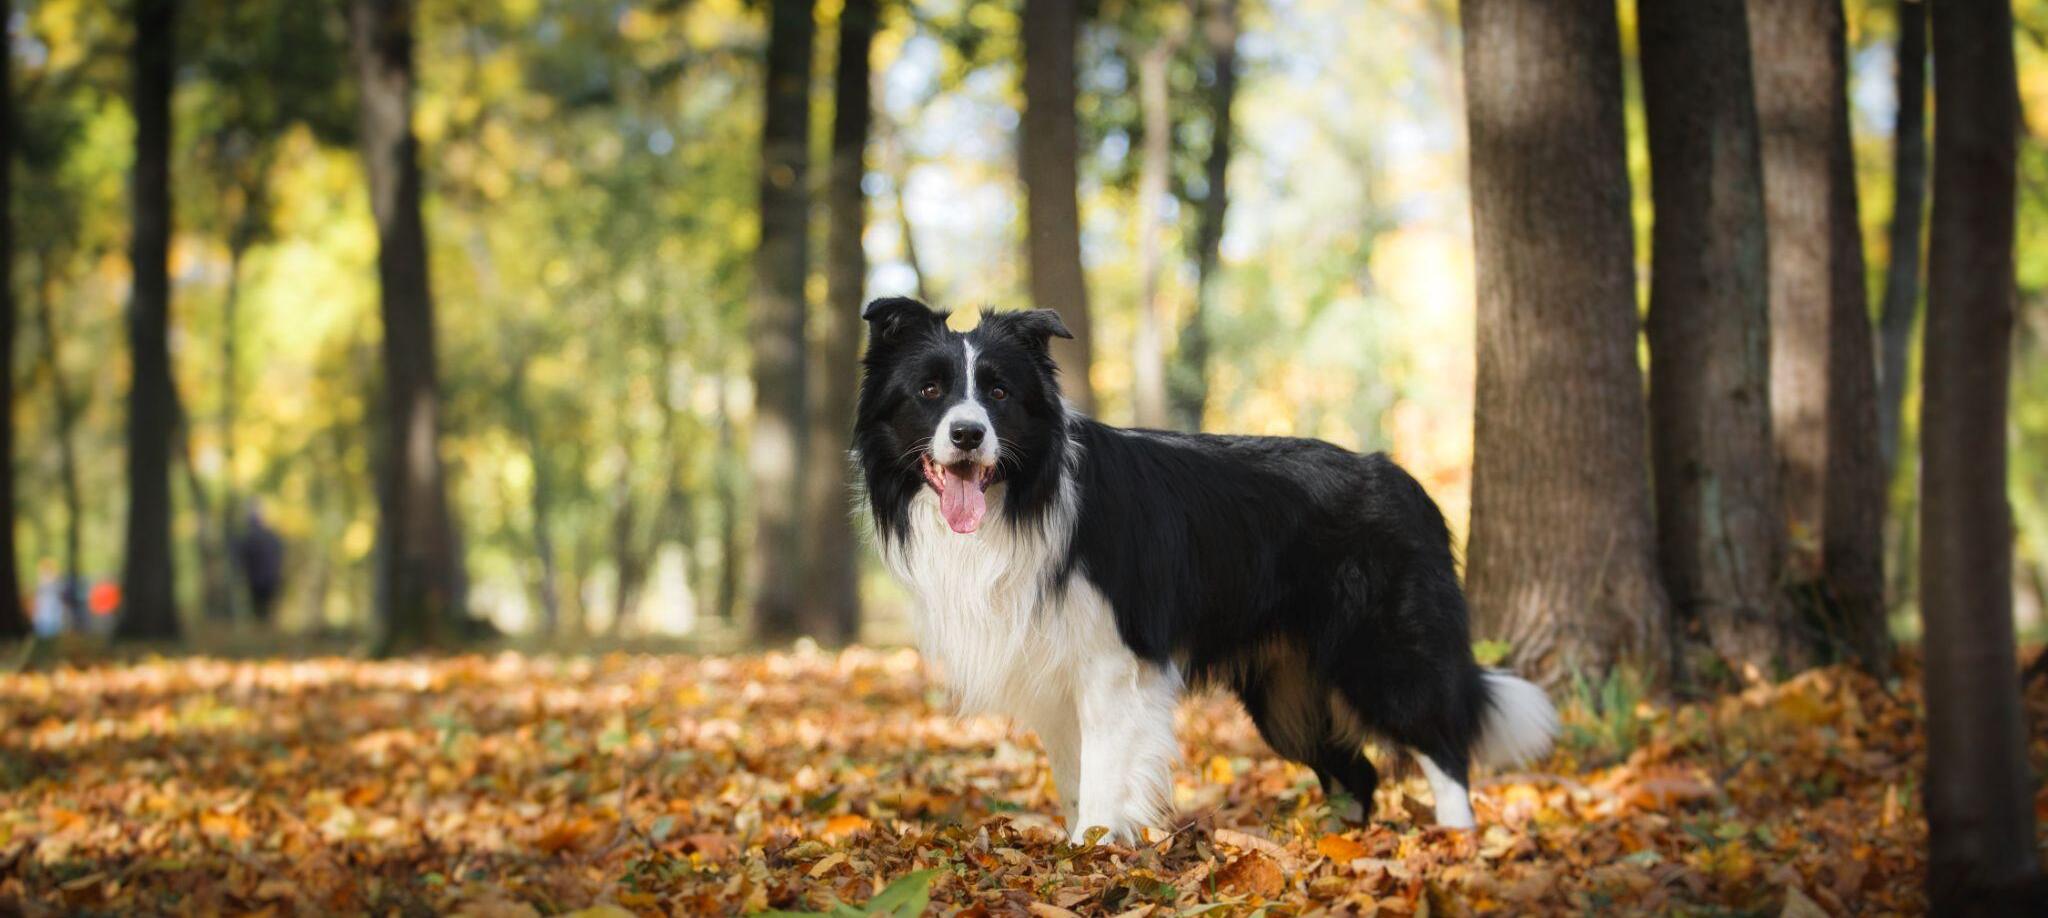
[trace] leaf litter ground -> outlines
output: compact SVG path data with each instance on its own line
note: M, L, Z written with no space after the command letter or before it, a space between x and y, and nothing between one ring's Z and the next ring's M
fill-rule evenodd
M1477 833L1432 828L1426 784L1401 769L1381 786L1371 827L1339 824L1309 772L1273 757L1229 698L1195 697L1180 711L1184 761L1175 776L1180 823L1145 847L1071 846L1062 839L1046 766L1033 740L993 718L953 718L913 652L860 649L725 657L467 657L405 662L161 660L0 676L0 914L742 914L773 910L841 914L1085 915L1678 913L1873 914L1922 911L1921 713L1914 672L1887 684L1838 668L1698 704L1661 707L1606 698L1602 713L1579 704L1557 754L1525 771L1476 776ZM2029 696L2034 723L2048 715L2048 690ZM2048 742L2034 731L2034 768L2048 766Z

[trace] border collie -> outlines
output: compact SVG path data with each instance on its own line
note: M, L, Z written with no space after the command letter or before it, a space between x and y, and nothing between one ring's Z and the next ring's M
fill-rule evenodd
M1080 842L1094 826L1125 842L1170 816L1171 768L1180 755L1173 724L1178 697L1189 686L1220 685L1233 691L1273 750L1314 770L1328 794L1343 789L1358 803L1353 820L1368 817L1377 775L1361 747L1372 736L1412 749L1431 786L1439 825L1469 829L1468 763L1510 764L1543 755L1557 728L1556 712L1543 692L1529 682L1476 664L1445 522L1420 484L1382 454L1360 455L1318 440L1121 430L1080 415L1062 400L1048 339L1072 337L1054 311L986 312L970 333L948 330L945 314L901 297L877 299L862 310L870 332L858 398L854 450L880 555L916 598L918 639L965 711L1006 714L1035 732L1048 752L1068 831Z

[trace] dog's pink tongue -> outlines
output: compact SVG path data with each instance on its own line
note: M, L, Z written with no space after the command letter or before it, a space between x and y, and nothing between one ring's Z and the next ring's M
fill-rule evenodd
M978 483L955 475L951 470L941 470L940 477L942 485L940 505L942 513L953 532L965 534L974 532L983 518L986 508L985 495Z

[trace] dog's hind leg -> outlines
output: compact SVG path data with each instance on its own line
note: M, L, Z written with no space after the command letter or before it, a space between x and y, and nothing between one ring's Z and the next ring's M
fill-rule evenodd
M1335 713L1331 689L1313 674L1299 656L1285 647L1269 648L1247 663L1232 680L1235 692L1263 738L1279 755L1312 768L1334 808L1339 790L1352 798L1352 805L1340 808L1339 817L1361 824L1370 816L1378 774L1364 754L1353 720Z

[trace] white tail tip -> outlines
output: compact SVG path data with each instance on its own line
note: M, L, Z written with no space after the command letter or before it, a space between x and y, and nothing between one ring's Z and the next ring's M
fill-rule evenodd
M1546 693L1536 685L1502 670L1488 669L1482 673L1486 702L1475 754L1480 763L1496 767L1515 766L1540 758L1550 750L1560 725L1558 713Z

